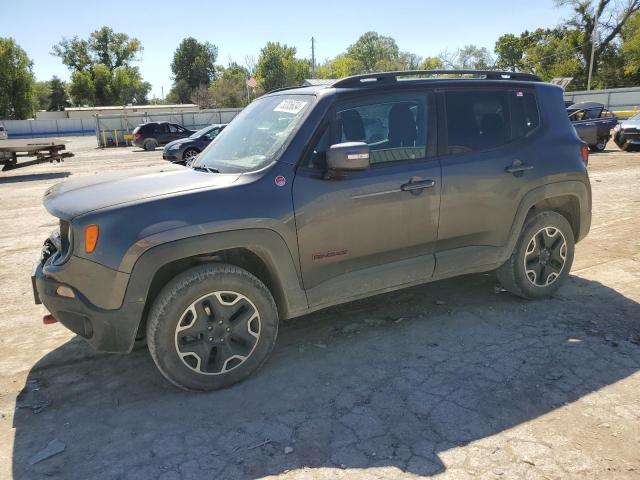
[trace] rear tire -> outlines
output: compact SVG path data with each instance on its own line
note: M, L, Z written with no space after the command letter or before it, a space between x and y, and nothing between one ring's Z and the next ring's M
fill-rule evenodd
M553 295L561 285L569 274L573 260L575 245L573 231L568 221L561 214L551 211L543 211L531 216L527 219L511 256L496 272L499 281L504 288L515 295L531 300L536 299L547 298Z
M144 150L149 151L153 151L157 148L157 144L158 145L156 141L152 139L153 140L149 140L145 141L144 146Z
M272 295L263 283L247 271L229 264L213 263L192 268L179 275L168 283L158 295L150 311L147 328L147 339L150 353L158 368L165 377L175 385L186 390L203 391L225 388L246 378L263 364L272 350L276 340L278 329L278 313Z
M606 148L608 141L606 138L600 138L602 139L598 139L598 143L594 145L589 146L590 150L593 152L603 152Z

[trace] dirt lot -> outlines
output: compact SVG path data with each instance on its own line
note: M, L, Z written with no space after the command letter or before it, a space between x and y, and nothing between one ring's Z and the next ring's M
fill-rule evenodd
M33 304L29 275L42 243L57 222L40 206L44 189L70 176L97 175L106 170L149 166L160 163L160 151L95 150L95 138L72 138L69 147L77 156L61 164L34 166L0 174L0 281L3 301L0 307L0 478L94 478L227 479L271 476L286 479L335 478L412 478L423 476L458 479L475 478L640 478L640 153L619 153L612 144L605 154L592 155L590 168L594 197L594 218L590 236L578 245L572 277L553 300L531 303L497 291L493 274L467 276L357 302L285 323L271 360L250 380L222 392L191 395L175 389L159 375L146 349L124 356L97 354L60 325L42 326L43 307ZM65 451L38 463L33 463L46 448Z

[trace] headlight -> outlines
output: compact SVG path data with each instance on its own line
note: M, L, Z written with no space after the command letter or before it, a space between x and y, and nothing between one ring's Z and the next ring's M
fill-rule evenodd
M174 144L169 147L169 150L178 150L180 148L180 144Z

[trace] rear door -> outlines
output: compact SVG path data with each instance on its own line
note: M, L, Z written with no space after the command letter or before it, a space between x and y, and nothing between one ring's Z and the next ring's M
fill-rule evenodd
M437 235L440 195L440 167L435 154L435 102L432 93L421 91L408 93L381 93L347 98L339 102L310 143L311 148L299 167L293 184L293 196L302 275L310 306L319 306L430 278L434 268L433 252ZM326 151L330 145L352 141L369 143L371 167L366 171L350 172L328 178L325 167Z
M536 171L536 155L541 153L526 147L539 132L540 120L534 89L504 87L468 89L462 88L446 89L439 94L439 108L442 113L439 138L442 170L442 191L436 255L436 275L447 275L472 270L478 266L492 263L506 243L521 198L532 186L541 172Z
M588 109L590 110L580 110L573 113L570 117L570 119L580 138L589 145L594 145L598 143L598 118L600 111L598 110Z

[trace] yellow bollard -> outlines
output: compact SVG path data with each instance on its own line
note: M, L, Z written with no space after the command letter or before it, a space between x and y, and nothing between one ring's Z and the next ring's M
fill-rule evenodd
M119 146L118 143L118 137L117 132L119 131L115 130L114 131L114 135L116 148L117 147Z
M106 133L104 129L102 129L103 143L102 145L104 149L107 145L106 138Z

